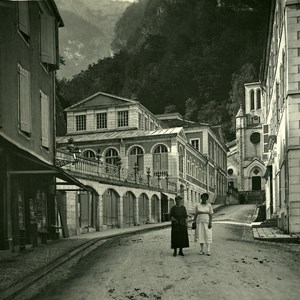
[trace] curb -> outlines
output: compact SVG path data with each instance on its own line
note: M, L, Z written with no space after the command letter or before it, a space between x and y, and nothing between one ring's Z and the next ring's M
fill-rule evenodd
M168 223L163 225L155 227L138 229L134 231L130 232L117 233L103 237L95 238L88 240L78 247L70 252L59 257L48 265L46 272L44 267L38 270L21 281L11 286L1 293L0 298L2 300L7 300L12 299L18 296L22 299L30 299L33 295L38 293L41 289L47 286L48 282L47 277L51 277L52 272L60 267L61 267L71 261L73 261L73 265L77 263L80 259L84 257L103 244L109 239L134 235L136 234L148 232L150 231L164 229L170 227L170 223ZM31 289L29 293L29 288Z

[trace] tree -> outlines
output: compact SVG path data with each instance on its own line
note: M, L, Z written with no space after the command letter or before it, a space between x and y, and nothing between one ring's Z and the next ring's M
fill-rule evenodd
M168 105L164 107L164 114L172 113L177 112L177 110L176 106L171 104L172 105Z
M185 103L185 116L184 116L186 120L195 121L197 116L198 106L195 99L191 98L188 98Z

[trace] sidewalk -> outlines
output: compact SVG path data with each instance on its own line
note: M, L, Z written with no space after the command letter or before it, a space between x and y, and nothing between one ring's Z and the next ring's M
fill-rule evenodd
M136 234L153 230L156 230L170 227L170 222L163 222L165 223L148 224L127 228L121 228L104 231L87 233L77 236L73 236L66 239L60 239L56 241L50 241L45 245L40 245L37 247L26 249L26 251L15 254L7 251L0 251L0 299L11 299L11 295L16 294L18 290L21 290L25 287L32 283L27 281L35 281L37 276L38 277L42 276L48 272L50 272L54 265L60 265L71 258L76 255L80 255L80 257L86 255L100 245L110 238L125 236L129 234ZM84 255L80 253L84 251Z
M289 243L299 243L300 241L300 237L296 235L292 234L286 234L282 232L279 228L275 227L255 227L261 222L256 222L258 223L251 223L252 227L253 235L255 240L268 241L274 242Z

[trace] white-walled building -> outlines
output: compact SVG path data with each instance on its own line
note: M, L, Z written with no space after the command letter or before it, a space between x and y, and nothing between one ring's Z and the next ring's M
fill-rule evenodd
M271 2L268 36L266 43L266 47L264 61L262 67L261 78L264 94L265 101L264 105L265 125L265 134L268 130L268 144L269 150L264 157L265 164L267 165L266 182L266 194L267 218L277 218L279 227L285 231L291 233L300 232L300 2L296 0L277 0Z

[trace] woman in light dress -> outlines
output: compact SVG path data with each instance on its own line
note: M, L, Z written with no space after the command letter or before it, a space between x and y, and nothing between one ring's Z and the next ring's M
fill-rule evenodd
M197 225L195 232L195 241L199 241L200 243L200 254L203 255L204 253L204 244L206 244L207 251L207 255L210 256L211 254L210 250L212 241L212 218L213 210L211 204L207 202L209 197L208 193L203 193L201 196L201 203L196 205L195 212L195 221Z

